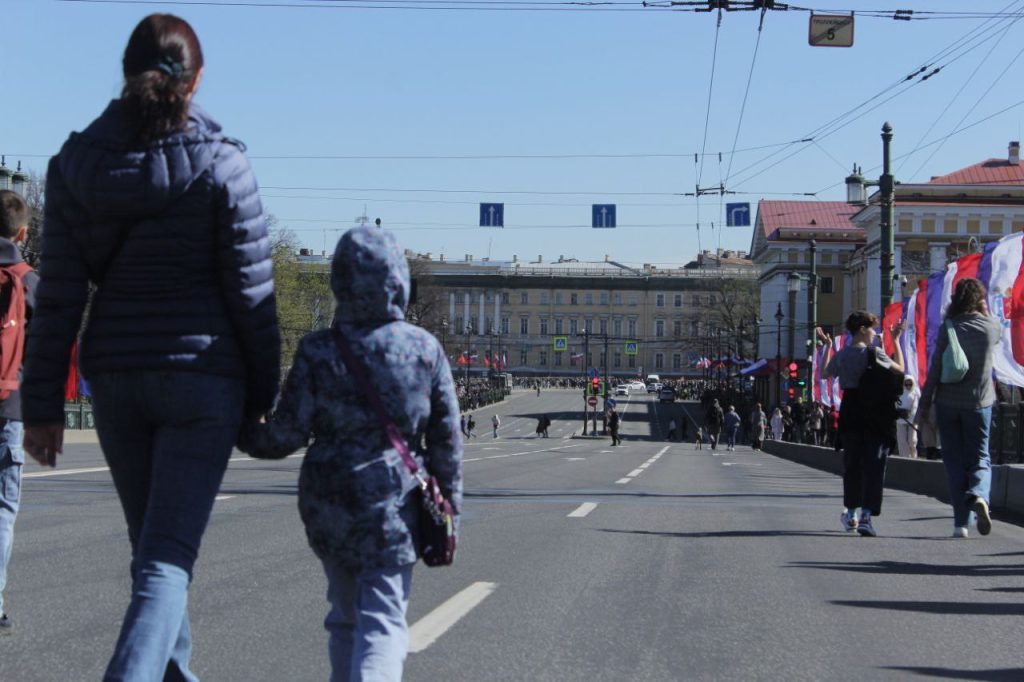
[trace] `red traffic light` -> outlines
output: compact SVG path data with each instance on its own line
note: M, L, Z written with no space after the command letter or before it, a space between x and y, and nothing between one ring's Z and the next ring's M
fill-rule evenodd
M796 372L798 368L798 366L796 362L792 362L788 365L788 369L792 372Z

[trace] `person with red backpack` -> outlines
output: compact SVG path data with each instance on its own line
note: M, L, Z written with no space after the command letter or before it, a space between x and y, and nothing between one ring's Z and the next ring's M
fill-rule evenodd
M25 241L29 219L29 208L23 198L9 190L0 190L0 635L12 634L13 622L5 610L3 596L7 568L11 555L15 520L19 509L22 468L24 464L23 431L19 386L24 345L26 322L33 306L33 296L39 277L22 258L18 245Z

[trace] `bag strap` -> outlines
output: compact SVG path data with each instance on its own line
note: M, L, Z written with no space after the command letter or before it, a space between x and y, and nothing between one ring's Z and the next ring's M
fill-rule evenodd
M332 336L338 348L344 363L362 387L371 407L385 430L393 447L397 450L410 473L419 482L422 488L426 486L426 481L416 461L413 457L406 442L394 420L389 416L377 392L370 381L368 372L364 364L357 359L347 338L336 326L332 331Z

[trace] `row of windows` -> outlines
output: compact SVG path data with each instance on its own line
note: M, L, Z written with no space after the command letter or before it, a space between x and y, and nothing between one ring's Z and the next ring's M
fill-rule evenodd
M613 319L609 325L609 319L598 319L596 327L593 318L581 320L570 317L567 328L562 318L549 319L542 317L539 321L539 335L558 335L567 334L574 335L588 329L591 333L621 336L624 332L630 336L637 336L637 319ZM701 332L698 320L691 320L684 328L684 320L671 320L672 337L682 337L686 328L690 336L697 336ZM667 320L656 320L654 324L654 337L663 338L667 335ZM519 321L519 334L525 336L530 334L530 317L521 317ZM500 322L500 334L510 335L511 323L510 318L504 316ZM464 332L464 317L456 316L454 329ZM485 317L484 331L493 329L493 318ZM471 326L476 318L471 316L470 321Z
M537 365L559 367L567 365L565 352L553 352L546 350L539 350L536 355ZM623 356L622 352L613 352L611 359L611 368L618 369L623 367L636 368L637 356L631 355ZM683 369L683 356L679 353L672 353L671 358L671 368L678 371ZM666 355L662 353L654 353L654 369L666 369ZM520 350L519 363L523 366L531 366L531 351L525 348ZM600 368L606 364L606 354L602 352L595 355ZM595 353L587 353L586 366L594 366Z
M597 300L599 305L607 306L610 300L612 305L621 306L625 299L627 306L638 306L638 294L627 294L624 298L622 293L599 292ZM595 298L593 293L570 293L568 300L569 305L594 305ZM539 292L537 302L541 305L548 305L553 301L554 305L562 305L566 302L562 292L554 292L553 297L546 292ZM691 306L701 306L705 301L709 305L715 305L717 301L716 294L710 294L705 297L694 293L690 298ZM468 292L455 293L455 303L472 304L472 295ZM667 307L668 295L658 292L655 296L655 307L661 308ZM672 307L683 308L684 294L671 294ZM519 293L519 301L521 305L530 305L530 293L525 291ZM510 303L510 294L506 292L501 294L501 302L506 305ZM485 303L494 303L494 293L485 293Z

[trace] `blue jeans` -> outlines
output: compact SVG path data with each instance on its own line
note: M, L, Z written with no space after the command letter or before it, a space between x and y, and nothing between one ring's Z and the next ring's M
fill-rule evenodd
M125 516L132 552L132 597L104 680L197 680L187 667L192 649L187 609L187 591L200 543L241 424L245 388L240 380L197 373L166 371L134 371L93 376L90 382L99 442L110 469Z
M989 449L989 437L992 411L992 407L973 409L959 409L936 404L936 413L942 446L941 453L946 470L955 526L967 526L970 522L972 513L967 502L967 497L977 497L989 502L991 485L991 463Z
M19 421L0 419L0 495L0 614L4 613L3 591L6 584L7 567L10 560L13 543L15 521L19 508L22 470L24 462L24 452L22 448L23 434L23 424Z
M727 427L726 430L727 440L727 444L729 448L734 448L736 444L736 439L738 427Z
M332 671L330 682L400 682L409 642L406 614L411 587L413 564L355 572L330 559L324 559L323 564L328 581L327 597L331 608L323 624L329 635L329 653Z

